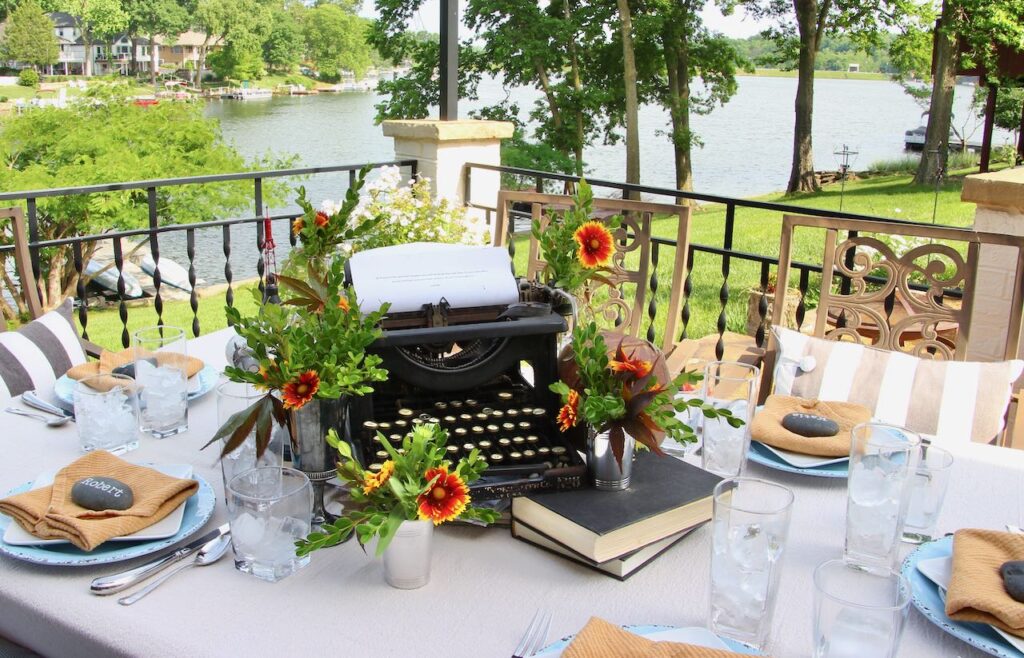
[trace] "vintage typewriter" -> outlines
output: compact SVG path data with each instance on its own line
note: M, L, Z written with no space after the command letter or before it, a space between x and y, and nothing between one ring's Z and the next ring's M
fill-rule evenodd
M451 309L443 299L434 304L425 304L421 311L392 314L384 323L384 334L368 350L381 356L390 375L387 381L375 385L373 394L353 399L349 417L352 442L365 468L378 469L387 456L379 442L383 440L397 445L412 425L435 422L449 432L447 450L453 460L477 448L490 465L484 477L473 485L474 500L506 498L534 491L578 488L585 483L586 466L555 425L561 400L547 388L557 379L557 336L566 330L566 321L545 302L545 288L525 283L520 285L520 305Z

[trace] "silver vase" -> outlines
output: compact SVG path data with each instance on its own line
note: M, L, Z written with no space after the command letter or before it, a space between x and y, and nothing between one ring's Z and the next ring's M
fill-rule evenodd
M347 407L345 398L330 400L317 398L308 402L300 408L291 412L292 450L292 461L293 467L304 472L312 483L314 496L312 524L316 529L326 523L335 521L338 517L326 511L324 501L325 483L336 475L335 465L337 460L336 452L326 442L326 434L331 429L335 429L340 437L346 437L346 413Z
M401 589L414 589L424 586L429 582L432 557L432 542L434 527L433 522L420 520L414 521L405 520L401 523L383 555L384 576L387 583L393 587Z
M593 428L589 428L587 440L587 457L588 469L596 489L606 491L619 491L627 489L630 485L635 439L623 430L623 450L621 467L614 455L608 431L598 433Z

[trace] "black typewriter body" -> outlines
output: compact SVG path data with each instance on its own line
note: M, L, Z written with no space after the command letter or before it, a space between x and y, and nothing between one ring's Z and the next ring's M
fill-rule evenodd
M452 462L476 448L490 465L482 478L471 486L475 500L507 498L534 491L578 488L585 483L586 466L557 428L556 419L561 402L548 386L557 380L557 343L559 334L566 330L565 318L554 312L515 319L497 319L502 308L482 315L494 319L436 326L409 327L404 320L392 323L408 328L389 328L367 351L379 355L389 373L388 380L374 385L374 393L351 400L349 421L353 446L364 467L371 468L387 459L380 440L397 446L416 423L436 423L448 431L447 451ZM532 371L532 383L523 373L524 362Z

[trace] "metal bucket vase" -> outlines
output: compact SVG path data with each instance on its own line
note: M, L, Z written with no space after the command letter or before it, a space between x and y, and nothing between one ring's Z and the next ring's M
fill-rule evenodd
M432 543L434 527L432 521L411 521L407 520L402 522L383 555L384 576L387 583L393 587L401 589L414 589L424 586L429 582L432 557Z
M312 524L315 528L334 521L338 518L326 511L324 501L325 482L336 475L335 467L337 456L333 448L328 445L325 439L327 432L331 429L335 429L341 437L347 436L347 399L343 398L335 400L313 399L297 410L291 412L292 452L292 461L294 468L303 471L309 478L313 486L314 498Z
M614 455L608 431L599 433L591 427L588 432L587 443L587 458L588 470L596 489L604 491L619 491L627 489L630 484L635 443L635 439L624 431L624 436L621 468Z

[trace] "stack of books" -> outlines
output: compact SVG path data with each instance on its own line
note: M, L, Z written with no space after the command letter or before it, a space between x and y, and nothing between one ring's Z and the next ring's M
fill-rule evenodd
M721 478L677 459L643 452L637 455L629 489L619 492L607 492L588 489L515 497L512 506L512 533L516 538L619 579L624 580L670 548L695 528L712 518L712 491Z

